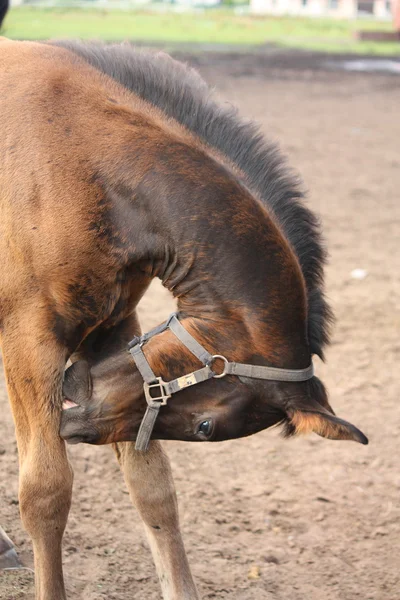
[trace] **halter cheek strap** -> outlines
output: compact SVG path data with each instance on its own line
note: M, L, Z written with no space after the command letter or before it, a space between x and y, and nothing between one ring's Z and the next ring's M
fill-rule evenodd
M184 327L180 322L176 313L173 313L166 322L140 337L135 337L129 344L129 350L144 381L144 393L148 405L139 429L136 441L136 449L142 451L147 450L153 429L161 406L166 405L168 400L174 393L212 378L218 379L228 375L234 375L240 377L279 381L298 382L305 381L314 376L313 364L304 369L285 369L247 364L230 362L223 355L211 355ZM168 382L164 382L162 378L155 375L148 362L142 350L143 345L154 336L163 332L167 329L171 330L182 343L205 366L193 372ZM212 370L212 364L217 358L224 362L223 370L219 375Z

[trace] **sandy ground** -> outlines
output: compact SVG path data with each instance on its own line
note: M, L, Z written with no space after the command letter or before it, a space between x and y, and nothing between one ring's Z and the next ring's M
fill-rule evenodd
M191 565L203 599L260 600L400 600L399 516L400 472L398 459L400 426L398 395L400 306L399 257L400 208L400 78L388 75L340 73L283 60L274 68L273 59L204 56L195 61L206 78L215 85L223 99L238 105L243 113L260 121L266 134L278 139L310 189L310 204L322 217L331 255L326 285L338 319L326 365L316 365L330 392L331 401L338 414L358 425L371 438L369 447L313 437L283 441L276 431L264 432L248 439L218 444L167 443L178 491L183 531ZM80 446L69 451L76 474L73 505L65 538L64 561L69 598L80 600L157 600L161 597L152 562L139 519L132 508L111 450ZM17 492L17 455L11 416L2 380L0 392L0 523L14 540L27 566L32 566L31 545L19 522ZM31 600L33 596L32 573L0 573L0 599L5 600ZM172 310L171 298L156 285L144 300L141 312L144 328L161 321ZM365 269L368 275L362 281L351 278L351 271L357 268Z

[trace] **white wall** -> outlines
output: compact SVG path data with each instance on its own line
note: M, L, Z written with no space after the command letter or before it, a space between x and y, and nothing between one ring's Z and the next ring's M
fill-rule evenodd
M338 0L338 4L337 8L331 8L329 0L308 0L306 6L303 5L301 0L250 0L250 9L252 13L261 14L279 15L308 16L312 17L323 16L334 18L353 18L357 17L357 0ZM387 10L386 0L374 0L374 12L373 17L380 19L391 19L391 12Z

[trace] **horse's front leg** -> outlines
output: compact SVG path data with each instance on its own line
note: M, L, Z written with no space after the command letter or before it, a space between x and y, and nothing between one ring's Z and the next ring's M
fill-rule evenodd
M20 464L20 484L19 488L20 510L23 523L33 542L35 566L36 600L65 600L61 556L61 546L71 501L73 474L67 459L65 445L59 436L59 428L62 400L62 380L66 357L66 352L46 329L41 321L39 325L34 311L30 312L25 309L22 315L13 315L13 320L4 325L1 339L8 390L15 422Z
M169 460L158 441L152 441L146 454L136 451L134 443L129 442L116 444L114 447L133 503L137 509L143 521L154 559L162 590L164 600L195 600L199 598L189 567L180 531L176 494L170 466Z

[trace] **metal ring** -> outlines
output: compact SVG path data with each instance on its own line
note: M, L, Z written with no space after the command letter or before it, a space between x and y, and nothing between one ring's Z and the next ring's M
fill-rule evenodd
M212 362L216 359L220 359L224 361L224 368L221 374L213 374L213 378L223 378L226 374L227 376L227 369L229 362L224 356L220 355L213 355L211 360L208 366L211 368Z

